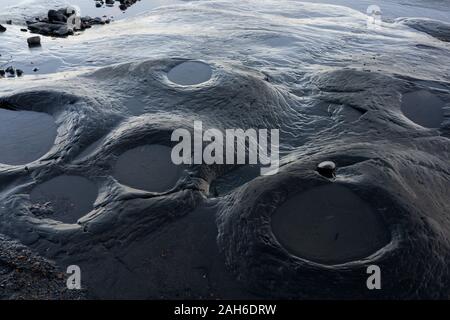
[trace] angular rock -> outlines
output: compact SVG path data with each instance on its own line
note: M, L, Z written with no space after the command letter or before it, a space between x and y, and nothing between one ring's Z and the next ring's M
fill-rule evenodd
M57 22L61 22L65 23L67 22L67 18L63 11L57 10L49 10L48 13L48 21L51 23Z
M9 77L14 76L15 76L15 68L11 66L10 66L4 71L6 71L6 75L7 73Z
M33 47L37 47L41 46L41 40L40 36L32 36L34 37L30 37L27 39L28 45L30 48Z
M29 23L28 26L31 32L40 34L48 36L52 36L63 37L73 34L73 31L72 31L68 28L66 24L54 24L43 22L37 22L35 23Z

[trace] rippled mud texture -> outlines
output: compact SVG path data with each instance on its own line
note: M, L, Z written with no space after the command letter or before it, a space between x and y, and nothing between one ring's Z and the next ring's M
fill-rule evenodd
M450 42L450 23L441 21L437 21L430 19L410 18L405 19L400 19L403 23L417 30L425 33L442 41L446 42Z
M49 53L45 46L39 57L59 62L67 72L4 80L0 89L1 104L16 112L30 111L48 114L55 120L56 134L53 146L35 161L25 164L0 164L0 232L27 246L33 253L53 262L63 270L72 263L82 267L82 281L90 298L289 298L448 299L450 295L450 224L449 213L450 185L450 80L446 66L450 64L448 44L398 22L386 24L381 31L366 29L366 16L348 8L288 1L198 1L184 5L160 8L138 18L109 25L109 33L93 31L67 40L65 50ZM203 128L268 128L280 130L281 168L275 176L259 176L257 167L224 165L175 167L166 161L173 129L184 128L192 133L194 120L203 120ZM52 210L53 196L65 189L50 187L59 177L77 177L93 186L88 207L65 221L64 210ZM442 111L442 122L431 125L417 122L434 106L418 102L417 95L433 99ZM382 271L382 290L367 291L367 265L378 264ZM327 161L337 164L334 174L319 174L318 165ZM33 194L42 188L49 199L35 204ZM195 65L194 71L174 73L185 64ZM421 116L414 120L408 111L414 109ZM58 47L62 38L46 44Z

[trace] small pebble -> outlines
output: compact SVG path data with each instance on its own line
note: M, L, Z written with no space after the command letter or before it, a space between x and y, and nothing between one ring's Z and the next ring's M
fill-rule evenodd
M40 36L32 36L34 37L30 37L27 39L28 45L30 48L33 47L37 47L41 46L41 40Z
M323 161L325 162L321 162L317 167L317 172L323 176L329 178L333 178L335 177L336 165L334 162L330 161Z

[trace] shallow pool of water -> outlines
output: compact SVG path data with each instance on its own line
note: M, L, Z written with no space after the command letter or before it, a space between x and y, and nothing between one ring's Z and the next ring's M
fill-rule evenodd
M83 177L75 176L62 175L45 182L39 185L33 189L30 195L31 202L36 205L45 206L46 212L43 217L71 224L76 223L78 219L90 212L93 208L93 205L98 195L98 190L95 184L89 180Z
M38 159L47 153L53 146L57 132L57 128L53 117L45 113L25 111L13 111L0 109L0 163L12 165L20 165L29 163Z
M312 189L291 198L280 207L272 217L272 231L280 243L290 252L302 258L326 264L334 264L343 263L367 257L379 250L389 242L387 230L371 207L349 189L332 184Z
M444 120L444 114L443 112L444 102L430 92L423 90L412 92L403 95L401 108L404 115L412 121L424 127L431 128L439 128Z
M168 75L168 79L174 83L181 85L195 85L203 83L211 79L212 75L212 68L207 64L202 62L192 61L187 61L189 62L184 62L178 65L169 71Z
M160 145L145 145L130 150L119 156L114 168L114 177L121 183L130 187L144 190L152 192L162 192L170 190L180 178L182 171L181 167L174 164L171 159L171 148Z

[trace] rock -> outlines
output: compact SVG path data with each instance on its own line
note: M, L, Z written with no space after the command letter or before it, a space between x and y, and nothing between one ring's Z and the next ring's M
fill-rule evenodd
M35 67L35 69L34 67L32 71L35 72L39 71L39 68Z
M0 77L4 77L6 72L4 71L6 70L0 69Z
M30 48L33 47L37 47L41 46L41 40L40 36L32 36L34 37L30 37L27 39L28 45Z
M333 178L335 177L336 165L334 162L330 161L323 161L325 162L321 162L317 167L317 172L323 176L329 178Z
M12 25L12 20L8 20L7 19L6 24L11 25Z
M450 42L450 24L441 21L428 19L418 18L404 18L399 20L406 25L421 32L423 32L433 37L445 42Z
M64 37L74 33L70 30L69 30L66 24L54 24L43 22L36 22L34 23L29 23L28 26L31 32L40 34L48 36Z
M19 69L16 69L16 74L19 78L20 77L23 75L23 70Z
M0 32L4 32L8 29L0 24Z
M28 32L28 30L24 28L21 28L20 31L24 32Z
M67 26L67 19L74 13L68 12L67 8L56 10L49 10L46 18L36 18L33 20L26 20L30 32L47 36L60 37L65 37L74 34L73 30ZM111 19L103 18L98 17L94 18L87 16L85 17L81 17L81 31L90 28L94 25L102 25L111 23ZM136 3L136 0L120 1L123 10ZM110 4L114 4L115 0L96 0L95 2L97 7L101 7L106 2Z
M67 22L67 18L64 13L59 10L49 10L48 13L48 20L50 23L59 22L65 23Z
M11 66L9 67L5 70L7 74L10 74L7 76L15 76L15 68Z

